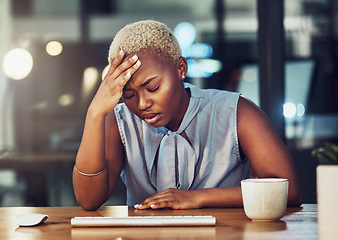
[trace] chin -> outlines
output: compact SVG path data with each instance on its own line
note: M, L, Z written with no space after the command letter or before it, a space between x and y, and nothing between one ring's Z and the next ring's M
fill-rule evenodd
M155 128L165 127L164 126L166 125L159 123L152 124L146 123L149 125Z

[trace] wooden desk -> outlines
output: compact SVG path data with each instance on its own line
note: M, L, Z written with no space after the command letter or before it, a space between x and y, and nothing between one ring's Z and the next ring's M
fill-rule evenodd
M103 207L94 212L88 212L84 211L79 207L10 207L0 208L0 239L31 240L77 239L81 240L92 239L237 239L300 239L318 239L317 224L317 205L313 204L309 205L304 205L300 208L289 208L285 216L279 222L253 222L246 217L242 208L221 209L221 208L189 210L136 210L132 207L122 206ZM70 218L77 216L114 216L118 217L133 216L138 216L142 215L212 215L216 217L217 223L215 227L138 227L100 228L72 228L70 224ZM49 219L42 225L34 227L18 227L14 221L16 215L28 212L34 212L43 213L49 215Z

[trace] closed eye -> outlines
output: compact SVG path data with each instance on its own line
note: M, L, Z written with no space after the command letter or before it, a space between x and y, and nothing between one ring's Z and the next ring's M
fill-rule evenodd
M158 86L152 89L148 89L149 92L154 92L158 90L160 86Z
M127 99L131 99L135 94L134 93L130 94L125 94L124 92L123 97L123 98Z

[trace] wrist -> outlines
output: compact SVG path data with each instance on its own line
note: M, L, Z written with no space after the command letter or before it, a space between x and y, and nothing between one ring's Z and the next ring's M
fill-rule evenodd
M200 208L209 206L208 205L208 192L207 194L206 189L200 189L198 190L194 190L195 194L195 198L199 207Z
M101 111L97 108L90 105L88 108L86 116L87 119L96 120L100 119L104 119L107 114Z

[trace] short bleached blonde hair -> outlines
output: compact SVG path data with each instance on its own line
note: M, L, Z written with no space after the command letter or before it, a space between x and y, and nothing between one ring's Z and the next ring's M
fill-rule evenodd
M118 54L121 49L125 52L125 56L130 54L145 53L153 53L164 60L172 63L176 63L182 55L182 53L178 42L172 31L164 24L160 22L153 20L144 20L129 24L122 28L115 36L110 46L108 60L110 64L118 55Z

